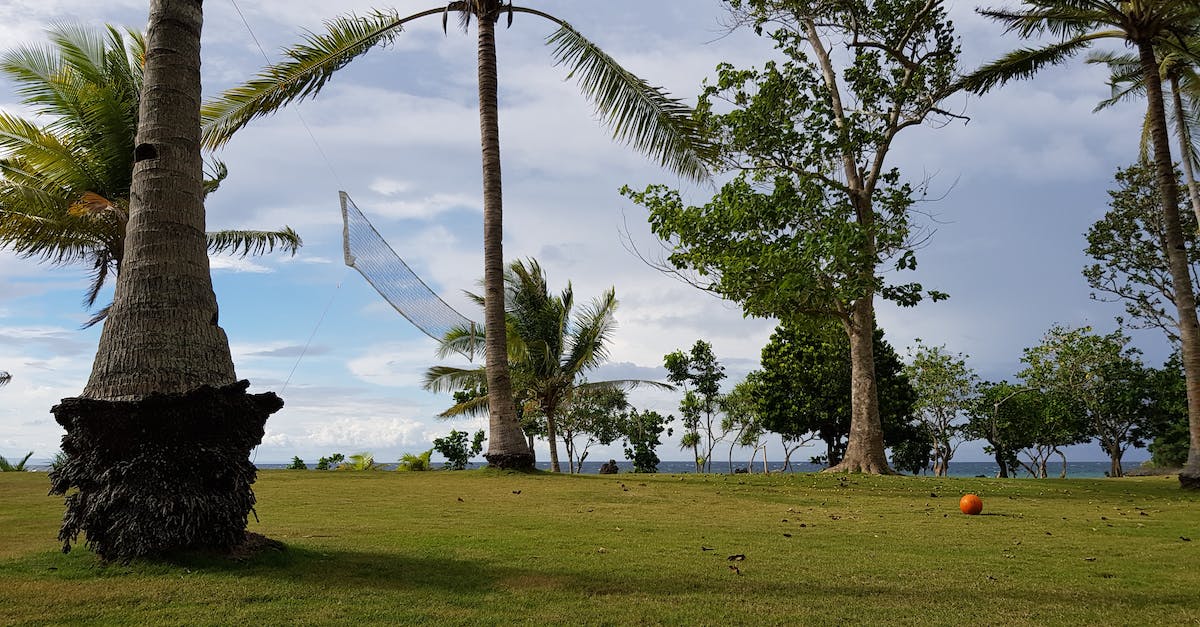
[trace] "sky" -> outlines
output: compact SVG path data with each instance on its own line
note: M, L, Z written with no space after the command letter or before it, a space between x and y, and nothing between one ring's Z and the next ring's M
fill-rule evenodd
M483 317L461 292L475 289L482 274L481 197L474 34L444 33L434 16L403 32L391 47L376 49L342 69L316 98L254 122L217 153L231 174L207 203L208 229L294 227L306 242L296 256L212 257L212 277L239 378L250 379L252 391L276 391L287 404L268 420L264 442L253 455L260 464L368 451L385 463L429 448L438 436L486 427L486 419L438 419L452 398L420 389L421 374L437 361L434 342L401 317L342 259L339 190L346 190L392 247L445 300L471 319ZM1121 305L1093 301L1082 272L1086 229L1104 214L1115 170L1136 160L1142 109L1133 103L1094 115L1093 106L1109 95L1106 71L1078 60L981 97L957 96L947 104L971 120L907 129L898 139L890 160L911 181L931 180L921 219L931 234L912 279L950 294L950 300L903 309L880 301L877 321L902 357L917 340L961 354L984 380L1014 380L1022 353L1056 323L1112 331ZM614 286L620 304L610 362L589 377L665 379L662 357L702 339L711 342L732 386L755 368L776 321L744 318L739 307L676 281L641 262L628 248L654 248L644 209L619 196L620 187L663 183L678 187L693 204L705 203L714 189L680 180L635 151L614 142L543 42L554 26L535 16L518 14L511 28L497 31L506 259L537 258L555 290L570 282L580 303ZM0 392L0 455L51 459L63 434L48 409L83 389L95 354L100 326L83 331L86 267L52 267L0 250L0 367L14 377ZM529 5L567 20L628 69L691 104L720 61L748 68L772 56L769 44L748 32L729 32L718 0L580 2L567 0L527 0ZM212 1L206 4L202 54L204 92L209 98L253 75L269 59L336 14L321 0ZM45 41L44 26L60 21L145 27L146 0L0 0L0 40L6 47ZM964 72L1022 44L974 12L974 1L947 3L961 43ZM637 407L675 414L679 393L635 390L630 401ZM1170 349L1161 333L1133 333L1148 365L1160 366ZM27 115L9 84L0 78L0 111ZM1071 461L1106 459L1098 444L1071 447ZM675 434L658 449L663 460L686 459ZM965 443L955 460L986 461L980 443ZM619 447L596 447L588 459L623 458ZM363 14L376 4L346 0L336 10ZM396 1L392 6L403 15L430 7L424 2ZM823 450L803 449L792 458L805 461ZM538 460L548 459L545 442L539 442ZM782 458L775 442L767 456Z

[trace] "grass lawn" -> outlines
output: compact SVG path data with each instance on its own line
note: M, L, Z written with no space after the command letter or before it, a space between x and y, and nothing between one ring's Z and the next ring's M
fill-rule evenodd
M663 623L670 624L1021 624L1160 625L1200 624L1200 494L1181 492L1174 477L1079 480L1016 480L806 475L518 475L486 471L414 473L263 471L257 485L259 520L248 527L289 546L243 562L197 557L166 563L102 564L84 547L62 555L54 541L63 507L42 473L0 473L0 625L69 623L196 624L462 623L467 624ZM958 513L958 498L968 491L983 497L984 513L973 517Z

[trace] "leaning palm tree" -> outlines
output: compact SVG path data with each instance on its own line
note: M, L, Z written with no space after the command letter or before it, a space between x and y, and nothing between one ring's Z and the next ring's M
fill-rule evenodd
M1191 42L1186 50L1164 44L1158 49L1160 79L1169 87L1171 97L1171 120L1175 127L1185 182L1187 186L1193 213L1200 223L1200 186L1196 179L1195 169L1200 163L1200 154L1194 141L1200 122L1200 59L1190 54L1189 50L1200 51L1200 38ZM1110 51L1089 55L1088 63L1103 63L1110 68L1111 96L1098 104L1094 111L1106 109L1131 98L1145 97L1145 86L1139 58L1132 54L1121 54ZM1149 115L1144 125L1141 147L1142 159L1149 160Z
M983 66L963 79L964 87L977 93L983 93L1010 80L1032 77L1042 68L1063 63L1102 39L1121 39L1136 50L1148 105L1146 117L1163 212L1166 250L1178 314L1182 356L1185 368L1190 428L1190 446L1187 464L1180 475L1181 486L1200 490L1200 327L1180 220L1177 184L1171 154L1157 50L1166 47L1187 49L1187 42L1200 34L1200 2L1174 0L1023 0L1021 9L986 9L979 12L1006 25L1008 30L1026 39L1051 35L1059 40L1041 46L1019 49Z
M50 44L19 47L0 56L0 72L14 83L25 104L46 124L0 112L0 245L23 256L57 264L83 263L91 267L91 280L84 304L91 309L108 278L121 270L128 227L131 182L138 117L138 97L143 84L146 43L140 32L109 27L102 31L79 26L57 25L48 30ZM225 230L206 234L210 253L262 254L278 248L295 253L302 241L291 228L274 231ZM224 165L214 161L210 168L212 178L204 182L205 194L215 189L226 173ZM84 326L102 321L109 307L103 307Z
M261 441L266 418L283 404L273 393L246 395L249 382L237 380L226 334L219 325L204 236L203 168L200 150L200 36L203 17L202 3L192 0L151 0L143 81L138 110L124 261L116 282L113 304L104 324L89 380L79 397L64 399L51 410L66 432L62 439L63 461L50 472L53 493L66 495L66 512L58 535L66 551L82 532L88 545L105 560L124 560L185 549L233 547L245 541L247 518L256 501L251 488L257 472L249 459L250 449Z
M441 14L445 30L450 14L455 13L464 32L473 20L477 26L477 64L483 175L485 326L503 329L505 322L503 295L502 205L495 41L495 25L503 17L510 26L515 13L533 15L553 22L559 29L548 38L558 64L567 66L617 139L626 141L678 173L696 179L706 178L708 149L688 107L629 72L563 20L538 10L505 4L500 0L462 0L402 17L394 11L377 11L365 17L340 17L327 23L327 33L308 36L305 42L283 52L287 59L264 69L255 79L230 90L206 109L206 143L217 147L254 118L271 113L292 101L315 95L339 69L374 47L392 43L409 21ZM485 357L489 398L489 464L506 468L529 468L534 460L521 434L513 401L505 334L496 333L487 335Z
M560 472L557 443L558 435L557 420L562 409L580 390L629 389L643 385L672 389L669 385L651 381L630 379L580 382L584 373L604 363L608 357L608 345L616 326L614 317L617 301L612 287L575 314L573 288L569 285L558 295L551 294L545 274L537 260L513 261L505 275L505 296L508 360L517 399L528 403L545 422L552 472ZM466 399L442 413L443 418L481 412L492 396L482 370L435 366L425 373L425 388L437 392L464 389L488 389L488 393ZM452 329L439 346L438 356L444 358L453 353L466 353L486 342L486 327L482 338L470 328ZM470 295L478 303L486 306L486 298Z

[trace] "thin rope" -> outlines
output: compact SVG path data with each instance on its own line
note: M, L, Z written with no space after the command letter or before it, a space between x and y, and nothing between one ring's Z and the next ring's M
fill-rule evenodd
M336 170L305 119L298 109L293 110L326 166L340 189L346 188ZM230 0L255 45L266 63L270 65L271 61L259 41L240 8L235 0Z

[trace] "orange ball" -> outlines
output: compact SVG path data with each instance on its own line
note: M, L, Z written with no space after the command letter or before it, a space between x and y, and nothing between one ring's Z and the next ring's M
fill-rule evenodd
M965 494L960 500L959 506L961 511L965 514L970 515L975 515L980 514L983 508L982 500L976 494Z

